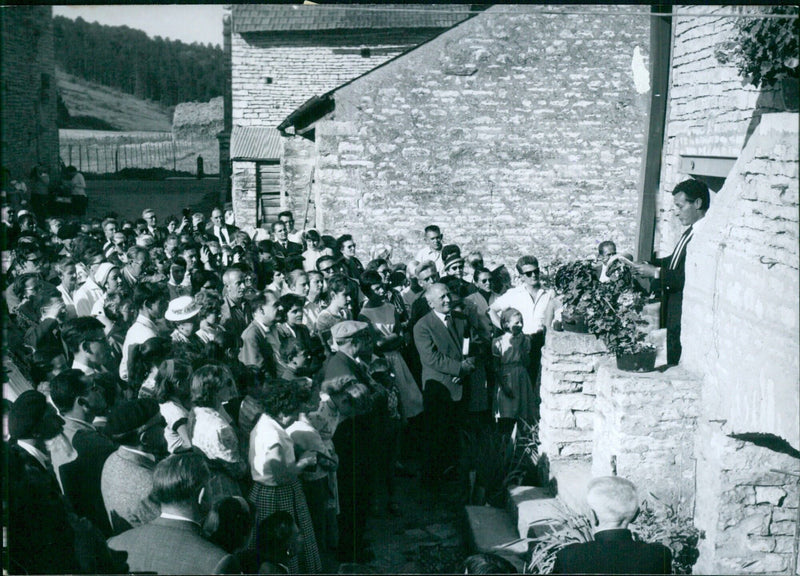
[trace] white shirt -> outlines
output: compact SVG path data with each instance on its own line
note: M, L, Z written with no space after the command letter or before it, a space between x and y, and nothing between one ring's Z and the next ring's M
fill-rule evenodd
M153 337L158 336L157 329L154 323L148 318L139 313L135 321L128 330L122 348L122 356L119 369L120 378L127 382L128 380L128 363L131 347L135 344L141 344Z
M23 449L36 459L44 468L50 468L50 459L47 454L46 454L33 445L23 440L16 440L19 447Z
M444 264L441 251L434 251L428 247L424 247L417 252L415 259L421 264L428 260L433 261L436 265L437 270L441 275L444 271Z
M529 293L523 284L510 289L506 293L498 297L489 308L500 314L507 308L515 308L523 315L523 334L532 334L542 332L545 327L547 309L553 296L552 291L540 289L535 298Z
M78 316L90 316L94 303L103 297L104 291L94 282L92 278L88 278L84 284L77 289L73 297L75 305L75 309Z
M279 486L278 480L273 477L270 466L269 454L275 446L280 446L282 461L285 465L292 465L295 461L294 444L288 432L277 422L267 414L262 414L250 435L249 458L252 477L254 481L270 486Z

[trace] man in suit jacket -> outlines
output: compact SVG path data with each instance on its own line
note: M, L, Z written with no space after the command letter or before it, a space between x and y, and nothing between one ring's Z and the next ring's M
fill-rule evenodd
M238 268L231 267L226 269L223 275L223 302L221 310L221 324L226 331L238 338L252 321L252 313L251 308L245 298L246 286L244 273Z
M436 484L443 479L443 473L457 462L458 455L456 450L458 418L463 391L463 381L475 368L474 359L463 357L463 340L469 337L468 323L465 317L451 313L452 301L450 290L445 284L436 283L426 289L425 298L432 309L416 323L413 329L415 345L419 353L422 369L423 395L429 442L428 459L426 470L426 481Z
M211 213L210 222L207 227L206 231L208 236L214 237L218 239L221 246L230 246L234 239L234 234L238 229L235 225L228 224L223 221L223 211L219 208L214 208Z
M632 266L635 272L646 278L652 278L651 289L661 295L661 326L667 329L667 365L677 365L680 359L682 348L680 338L681 332L682 302L685 277L685 264L687 247L693 235L693 225L705 216L710 204L710 195L707 185L697 180L691 179L679 183L672 191L674 205L681 225L686 227L671 255L664 258L656 259L654 264L638 263Z
M302 245L288 240L288 231L284 222L277 221L272 224L273 241L272 250L273 255L277 260L285 262L289 266L287 272L296 267L302 268L302 257L303 249Z
M591 509L594 528L594 541L568 545L557 553L553 574L670 574L672 561L670 549L662 545L634 541L627 527L638 513L638 500L635 486L628 480L614 476L593 478L588 485L587 500Z
M273 378L277 376L279 363L280 343L276 324L281 318L283 310L277 296L272 292L266 291L251 300L250 305L253 312L253 320L242 334L242 344L239 354L239 359L244 365L257 368L259 372L265 372Z
M116 404L109 415L106 433L121 446L105 460L101 477L101 491L113 533L116 534L149 521L159 515L158 505L150 496L153 480L153 473L159 456L167 451L163 433L165 424L157 402L152 399L137 399Z
M203 537L200 524L201 516L198 502L201 491L210 474L202 456L194 453L174 454L158 464L153 475L153 496L160 503L161 513L158 519L109 539L109 546L113 549L127 552L130 570L136 572L153 572L161 574L228 574L241 573L236 558Z

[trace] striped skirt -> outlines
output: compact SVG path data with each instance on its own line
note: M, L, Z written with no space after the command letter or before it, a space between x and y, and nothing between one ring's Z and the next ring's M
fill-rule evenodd
M291 574L299 574L320 573L322 566L312 522L300 481L295 479L291 483L279 486L268 486L257 482L252 485L249 497L249 501L255 510L255 523L254 530L260 521L277 511L284 511L290 513L297 525L302 536L302 549L287 563ZM250 542L254 547L255 537Z

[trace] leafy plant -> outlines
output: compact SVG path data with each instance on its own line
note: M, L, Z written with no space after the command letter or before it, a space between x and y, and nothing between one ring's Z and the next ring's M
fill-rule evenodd
M678 514L672 506L662 502L651 493L650 498L642 502L636 521L628 525L635 540L653 543L660 543L671 549L673 560L672 568L674 574L692 574L692 568L699 556L697 546L701 533L694 527L691 519ZM539 537L528 540L534 544L530 559L525 567L525 573L538 574L551 574L557 552L569 544L593 541L593 530L590 520L585 516L558 502L558 510L553 517L539 521L535 524L552 527L546 533Z
M770 87L785 78L792 78L796 80L800 78L800 46L797 41L800 34L800 21L796 18L743 18L738 21L736 27L737 35L732 57L742 78L756 87ZM798 15L798 7L792 5L770 6L764 12L768 15Z
M585 515L577 513L557 500L558 511L553 517L537 521L533 524L555 527L538 537L529 540L535 544L532 550L530 559L526 565L524 572L530 574L548 574L552 572L557 552L569 544L589 542L593 540L593 529L590 521Z
M701 534L699 530L693 526L692 519L681 515L670 505L663 502L650 492L651 500L645 500L640 507L640 511L636 521L629 525L635 540L660 543L671 549L673 558L673 574L691 574L693 566L699 557L698 544Z
M470 494L469 500L477 504L482 504L482 498L476 498L475 494L482 491L485 496L485 501L494 506L501 507L505 504L506 491L509 486L519 484L535 470L538 462L538 427L519 420L517 426L512 434L503 434L494 428L488 428L475 431L464 432L461 467L471 479Z
M610 352L617 354L634 354L648 350L654 350L654 346L646 341L648 334L646 329L647 323L641 314L646 302L645 295L632 278L630 270L626 267L621 267L607 283L597 283L592 293L591 302L585 307L586 321L590 332L603 340Z
M557 269L553 277L553 286L563 305L562 317L567 321L574 319L576 315L583 314L585 308L591 300L591 293L598 281L595 274L592 262L588 260L579 260L561 264Z

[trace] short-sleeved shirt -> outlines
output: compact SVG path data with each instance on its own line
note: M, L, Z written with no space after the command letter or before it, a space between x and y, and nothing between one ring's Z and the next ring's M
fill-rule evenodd
M167 444L169 453L173 453L177 450L183 448L189 448L189 446L184 446L183 441L177 430L182 426L188 423L189 412L182 406L173 401L169 400L160 405L160 412L167 424L164 430L164 434Z
M547 310L553 295L551 290L540 289L535 300L522 284L510 289L491 304L490 308L499 314L509 308L515 308L522 314L523 322L523 333L530 334L542 332L545 328Z
M229 421L224 418L222 414L210 408L204 407L195 407L193 410L195 418L192 434L192 445L200 450L210 459L217 459L233 464L241 462L242 457L240 453L238 438L234 429Z
M281 483L272 475L270 468L271 458L270 452L275 446L279 446L282 462L286 465L292 465L295 461L294 444L288 432L277 422L267 414L262 414L250 435L249 458L252 477L254 481L270 486L277 486Z

